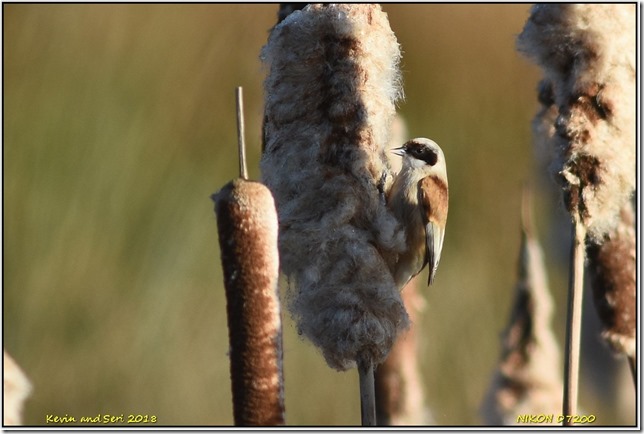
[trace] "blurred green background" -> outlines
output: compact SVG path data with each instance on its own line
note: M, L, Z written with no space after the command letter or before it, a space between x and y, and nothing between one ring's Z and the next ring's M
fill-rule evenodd
M232 425L225 302L214 213L209 195L237 175L234 87L244 86L250 177L258 180L264 75L258 54L276 20L278 5L4 4L4 156L3 331L4 346L31 378L35 390L25 409L26 424L44 425L45 415L154 414L161 425ZM515 39L528 16L529 5L389 5L384 6L403 51L403 71L406 99L400 106L411 137L429 136L441 144L448 160L450 183L450 215L437 285L424 292L429 303L420 325L423 336L421 362L429 404L437 423L445 425L481 425L478 409L499 355L499 336L508 317L513 294L519 243L519 208L522 182L531 181L536 189L536 219L548 261L551 288L556 301L555 329L563 343L567 269L566 216L559 206L559 195L535 161L529 124L537 108L536 91L540 70L515 51ZM284 314L287 424L292 425L355 425L360 423L357 372L338 373L328 368L314 346L298 337L289 316ZM590 300L586 300L585 356L582 361L581 406L602 424L632 423L632 411L612 388L622 378L624 361L613 358L600 346Z

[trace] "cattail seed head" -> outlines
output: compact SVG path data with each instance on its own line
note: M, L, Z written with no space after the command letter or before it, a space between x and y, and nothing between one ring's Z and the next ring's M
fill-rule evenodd
M636 242L634 210L630 200L623 208L620 214L620 222L618 226L607 234L600 244L590 243L588 247L589 266L595 307L603 326L602 336L604 340L615 352L624 354L630 357L636 357Z
M518 48L535 60L543 69L547 83L552 86L552 101L557 111L552 142L558 155L553 165L553 169L564 190L564 201L573 215L577 215L588 229L590 239L597 240L617 224L620 209L631 196L635 183L635 4L541 4L533 7L531 15L518 39Z
M19 366L5 350L3 353L3 425L20 425L24 422L22 418L24 402L31 394L32 386L27 377Z
M392 178L385 153L396 100L402 96L398 67L400 52L396 39L380 6L368 4L312 4L301 10L295 10L273 29L261 55L268 70L265 87L264 152L261 163L262 178L275 197L280 223L279 243L282 271L290 278L289 307L300 331L321 349L329 365L340 370L351 368L360 357L377 364L385 357L399 331L408 325L407 315L388 266L388 259L404 249L404 234L395 218L386 208L384 197Z
M269 190L261 183L237 179L227 184L217 193L212 196L215 203L222 262L226 292L234 418L236 425L284 425L284 409L282 363L282 334L278 291L279 259L277 247L278 226L274 202Z

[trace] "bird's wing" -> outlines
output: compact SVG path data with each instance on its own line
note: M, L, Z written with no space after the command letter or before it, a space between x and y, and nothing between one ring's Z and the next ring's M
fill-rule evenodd
M433 284L434 277L439 264L444 236L444 231L435 223L430 221L426 225L426 255L429 266L429 270L428 285Z
M429 266L429 272L428 285L433 283L438 264L440 260L444 237L446 220L448 207L448 196L447 185L435 176L430 176L422 179L419 183L418 194L419 209L425 229L426 241L426 254L425 261Z

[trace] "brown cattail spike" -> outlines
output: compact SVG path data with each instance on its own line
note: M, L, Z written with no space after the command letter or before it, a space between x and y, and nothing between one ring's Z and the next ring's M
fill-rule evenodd
M606 236L602 243L589 243L588 248L589 263L588 268L590 272L595 307L603 326L602 336L605 342L616 352L627 356L635 377L636 335L636 242L634 210L631 202L627 202L620 214L620 224Z
M525 186L522 201L522 233L517 281L511 315L507 327L502 336L502 349L500 361L482 406L482 414L487 425L513 425L526 423L521 418L526 415L559 414L562 403L561 391L562 386L559 349L553 332L551 323L553 304L548 285L542 250L537 239L532 217L531 195L529 188Z
M237 179L227 184L213 197L217 219L219 239L226 292L234 418L236 425L284 425L284 414L282 368L282 338L278 286L279 260L277 248L278 225L274 202L270 191L261 183Z

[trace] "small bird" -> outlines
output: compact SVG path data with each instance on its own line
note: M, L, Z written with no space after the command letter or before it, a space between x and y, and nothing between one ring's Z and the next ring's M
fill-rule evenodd
M407 250L401 254L393 270L396 286L401 289L429 263L429 274L428 285L433 283L440 258L443 244L448 208L448 184L445 158L442 149L433 141L426 138L416 138L407 142L401 147L392 150L398 155L403 156L402 170L396 175L388 196L388 207L405 227Z

